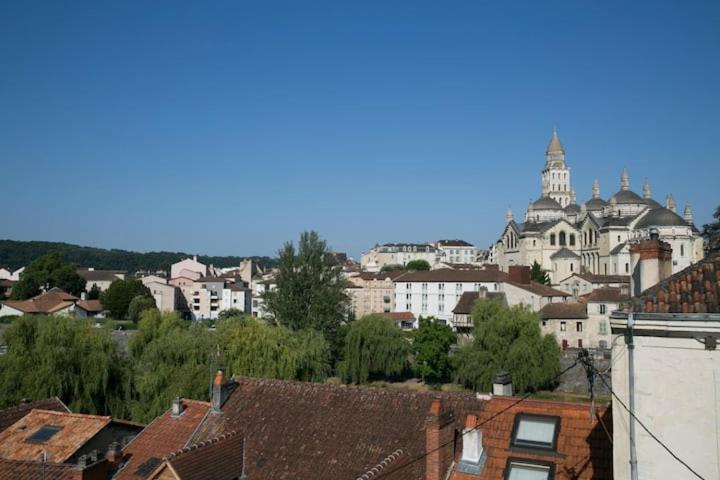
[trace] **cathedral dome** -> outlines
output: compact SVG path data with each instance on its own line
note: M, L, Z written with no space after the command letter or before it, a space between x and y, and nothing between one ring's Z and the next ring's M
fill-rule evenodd
M630 190L621 190L610 198L610 202L614 199L617 204L645 204L647 201L634 192Z
M568 205L564 208L564 212L571 213L580 213L581 209L577 204L573 203Z
M585 203L586 210L591 211L598 211L603 209L607 204L603 199L599 198L592 198Z
M662 205L653 199L651 198L645 198L644 201L651 209L662 208Z
M544 210L551 209L562 210L563 208L557 201L552 198L548 196L544 196L540 198L531 204L534 210L538 210L542 209Z
M662 207L658 208L651 209L646 215L644 215L636 225L635 228L642 229L651 227L674 226L689 226L685 220L677 214L666 208Z

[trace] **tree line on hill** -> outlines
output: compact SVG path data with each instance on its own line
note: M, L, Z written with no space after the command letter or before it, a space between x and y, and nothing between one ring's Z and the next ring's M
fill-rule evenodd
M459 347L452 328L430 318L421 318L419 329L405 333L385 314L371 314L354 321L350 315L345 279L322 239L314 232L305 232L297 245L286 243L280 251L277 288L264 297L274 321L256 319L233 310L223 312L212 330L202 323L184 320L172 313L161 313L149 302L131 308L139 318L137 332L130 338L126 354L118 349L108 329L94 327L89 321L58 317L25 316L14 320L4 335L8 353L0 357L0 408L16 404L23 398L38 399L56 394L75 411L101 414L147 422L167 409L175 395L205 400L214 369L224 366L229 374L323 382L333 377L348 384L361 384L377 380L403 380L416 377L434 386L452 380L472 389L488 391L498 371L510 371L519 394L547 387L559 371L560 349L554 337L541 335L538 315L522 307L507 308L495 300L478 300L472 315L475 325L475 339ZM124 297L131 304L144 296L132 292Z
M192 257L192 254L177 252L137 252L115 249L105 249L58 242L30 241L0 240L0 266L12 269L16 269L28 265L36 259L50 252L56 252L62 255L65 261L85 267L92 267L99 270L124 270L132 273L140 271L168 271L171 265L185 258ZM271 268L275 266L277 259L265 256L240 257L236 256L212 256L200 255L197 260L207 265L211 264L217 267L227 267L238 266L244 258L249 258L267 268Z

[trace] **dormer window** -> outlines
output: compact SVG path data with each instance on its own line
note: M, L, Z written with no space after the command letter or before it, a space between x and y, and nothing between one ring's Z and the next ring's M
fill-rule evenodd
M556 450L560 419L556 417L526 414L516 414L511 440L511 446L526 449Z

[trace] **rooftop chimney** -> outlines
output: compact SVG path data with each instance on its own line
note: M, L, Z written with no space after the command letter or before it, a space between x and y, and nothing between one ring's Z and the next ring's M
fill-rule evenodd
M183 412L185 408L181 398L178 396L176 396L172 403L172 417L176 417L180 416Z
M659 231L653 227L650 231L650 239L646 239L630 246L631 262L631 285L630 287L632 296L639 297L641 293L671 275L672 271L672 249L669 243L664 242L659 239Z
M80 297L82 301L87 300L87 293L85 292L81 292Z
M112 466L117 466L122 459L122 451L121 446L119 442L112 442L108 447L108 449L106 453L105 458Z
M441 400L436 398L432 403L429 414L426 419L426 475L425 480L442 480L446 478L449 469L453 460L454 452L454 438L453 417L451 413L443 410Z
M501 372L496 375L494 380L493 387L493 395L498 396L513 396L513 391L512 378L510 373L506 372Z
M212 411L216 413L220 413L222 405L224 401L223 394L223 385L225 382L224 373L223 369L219 369L216 374L213 382L212 391L212 397L211 401L212 407Z
M469 465L476 465L479 463L483 453L482 437L482 433L477 427L477 417L471 414L467 416L462 438L463 444L462 450L461 463Z
M531 271L530 267L526 266L518 265L512 265L508 267L509 279L514 282L522 284L529 284L531 281Z

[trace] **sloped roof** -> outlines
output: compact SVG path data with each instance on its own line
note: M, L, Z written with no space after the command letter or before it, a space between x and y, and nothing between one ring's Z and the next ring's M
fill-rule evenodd
M542 319L583 319L588 318L587 311L587 305L583 303L569 302L564 303L552 303L546 304L539 312Z
M652 227L671 226L684 226L686 227L691 226L681 217L676 213L664 207L660 207L651 210L642 216L634 228L641 229Z
M207 402L183 399L184 410L180 416L174 418L170 409L152 422L125 447L123 452L131 457L115 477L119 480L148 478L161 462L163 457L190 444L190 439L200 423L209 411L211 405Z
M620 303L629 300L629 295L623 293L621 288L615 287L601 287L603 288L598 288L587 294L581 296L580 298L587 302L605 302Z
M576 276L594 284L624 283L630 284L630 275L607 275L584 273L575 273L560 281L564 282L570 278Z
M632 307L634 312L658 313L720 313L720 253L702 260L665 279L642 293L640 299L634 299Z
M561 143L558 134L557 136L557 131L554 131L550 141L546 150L546 153L555 152L564 152L564 148Z
M501 282L507 280L507 274L498 270L489 269L483 270L457 270L456 269L441 269L426 271L410 272L394 280L401 282Z
M11 460L0 458L0 480L15 480L19 479L26 480L77 480L83 478L83 469L75 464L69 464L33 461Z
M475 303L480 297L480 292L464 292L461 296L452 312L455 314L466 315L471 314ZM492 299L498 299L506 303L505 293L500 292L490 292L485 294L485 298Z
M63 412L70 413L70 411L64 403L58 397L51 397L46 399L33 402L29 402L5 409L0 410L0 432L1 432L22 418L34 409Z
M609 480L613 478L612 415L610 407L599 407L596 416L591 416L589 405L529 399L518 402L520 398L495 396L486 403L485 408L477 413L476 421L469 424L479 425L486 457L484 465L479 475L459 472L457 466L450 476L450 480L499 480L505 478L505 470L509 458L518 458L533 461L546 461L555 465L555 479L598 480ZM511 440L516 414L526 414L559 417L560 421L557 442L557 453L511 448Z
M246 478L257 480L283 480L312 478L318 480L356 479L400 450L404 453L393 461L402 463L426 452L425 422L433 400L440 399L444 410L454 412L455 428L461 429L466 413L481 409L484 402L471 393L417 392L339 385L246 378L238 378L236 388L222 407L222 414L209 414L192 441L203 441L234 430L246 438ZM411 463L403 471L403 479L424 479L425 465L423 461Z
M87 281L89 282L96 281L107 281L111 282L119 279L118 275L123 276L127 274L127 272L122 270L98 270L82 269L78 269L77 273Z
M243 472L244 452L244 444L243 437L234 431L219 437L183 448L166 456L162 465L156 469L150 478L154 479L167 478L161 475L165 468L170 468L174 477L180 480L235 480L240 478Z
M566 292L562 291L537 282L533 281L527 284L511 281L505 282L514 286L525 290L537 295L545 297L567 297L571 295Z
M550 256L551 259L560 258L580 258L580 256L576 253L566 247L562 247L557 251Z
M388 312L384 314L394 321L415 321L415 315L411 312L406 311L404 312Z
M372 280L380 281L384 281L387 279L393 280L407 273L407 271L403 270L393 270L395 271L375 272L360 272L358 277L365 281L374 281Z
M616 255L620 253L627 245L627 242L622 242L616 246L609 252L611 256L612 255Z
M592 198L585 202L585 206L588 211L595 211L602 210L607 204L607 202L603 200L604 199L597 197L599 198Z
M636 193L630 190L620 190L611 197L610 196L610 200L614 199L618 204L644 204L647 202L643 198Z
M0 457L9 460L15 460L36 461L43 452L47 457L47 461L61 463L69 458L88 441L110 423L111 417L77 414L47 410L35 409L0 433ZM46 440L41 442L30 442L26 440L45 426L57 426L62 428Z
M557 201L552 198L548 196L542 196L531 204L534 210L540 210L549 209L558 210L562 210L563 208Z
M104 311L101 302L98 300L79 300L76 304L78 307L88 312L93 312L95 313Z
M472 247L473 245L466 241L458 239L453 239L455 240L440 240L436 243L441 246L452 247Z
M28 300L23 300L17 301L11 300L0 302L24 313L53 313L64 309L74 304L79 299L61 290L55 288L40 294Z

